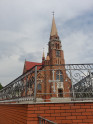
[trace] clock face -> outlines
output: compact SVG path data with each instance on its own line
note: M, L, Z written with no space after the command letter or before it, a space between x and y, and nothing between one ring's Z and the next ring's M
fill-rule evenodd
M60 55L60 51L58 50L56 50L56 56L59 57Z

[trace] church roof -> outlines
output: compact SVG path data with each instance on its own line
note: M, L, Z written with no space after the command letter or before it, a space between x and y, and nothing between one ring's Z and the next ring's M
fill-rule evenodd
M25 61L24 72L26 72L36 65L42 65L42 63L33 62L27 61ZM37 70L39 70L41 67L42 66L37 66Z
M53 14L52 24L50 36L53 36L58 35L56 26L54 16Z

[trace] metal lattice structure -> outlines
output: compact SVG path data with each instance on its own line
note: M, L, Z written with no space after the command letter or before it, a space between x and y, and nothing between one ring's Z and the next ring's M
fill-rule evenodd
M33 95L35 95L34 88L34 87L36 80L35 78L36 70L37 67L34 67L26 73L20 76L16 79L7 85L1 90L0 91L0 99L1 101L4 100L2 101L7 100L5 101L12 100L18 100L18 99L22 100L26 99L27 100L28 98L33 101L35 96ZM30 90L29 94L27 94L28 90Z
M24 74L23 74L13 81L7 85L1 90L0 91L0 101L9 101L13 100L17 101L22 100L28 100L36 102L38 98L38 94L40 96L48 94L48 95L52 96L52 94L58 94L56 98L56 99L60 97L63 99L65 95L64 94L69 94L68 98L69 97L72 100L77 100L82 98L83 99L93 99L93 64L68 64L64 65L50 65L52 66L48 69L44 67L48 67L47 65L43 66L40 66L40 68L38 71L38 67L39 65L34 67L30 70ZM41 80L41 78L39 78L38 74L42 72L47 72L48 71L52 74L53 71L54 73L54 79L53 80L49 80L51 83L51 90L53 90L53 92L48 93L44 92L37 92L37 89L41 90L41 85L47 76L47 75L48 74L44 73L44 80ZM57 79L56 81L56 76L55 76L57 73L55 72L59 71L59 70L63 72L65 71L66 73L63 78L62 81L64 81L66 85L70 80L71 87L67 87L65 88L70 88L70 92L64 92L60 93L63 95L59 95L59 93L60 92L54 92L54 90L56 91L55 86L59 88L63 87L63 82L62 82ZM39 85L38 82L41 82ZM62 76L62 73L61 74Z
M39 124L58 124L54 122L44 118L40 116L38 117L39 121Z
M85 78L84 76L83 79L78 82L79 83L74 84L74 87L73 85L75 93L75 98L92 98L93 96L93 71L91 74L90 70L88 74Z

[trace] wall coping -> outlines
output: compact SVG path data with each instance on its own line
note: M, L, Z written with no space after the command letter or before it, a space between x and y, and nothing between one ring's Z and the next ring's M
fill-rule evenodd
M68 101L64 102L66 101L62 102L35 102L31 103L31 101L28 101L20 102L13 103L9 102L11 103L3 101L4 102L0 103L1 105L4 104L21 104L25 105L25 104L29 105L32 104L30 105L36 104L34 105L39 104L57 104L64 103L62 104L66 103L65 104L78 103L93 103L93 100L89 101L91 100L88 100L84 101Z

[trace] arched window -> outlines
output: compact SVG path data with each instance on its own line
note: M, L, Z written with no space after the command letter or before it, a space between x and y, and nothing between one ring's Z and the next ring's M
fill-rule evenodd
M58 60L58 65L59 63L59 58Z
M56 73L56 80L60 80L60 82L63 82L63 75L61 70L57 70Z
M57 42L56 44L56 50L57 48Z
M60 57L60 50L56 50L56 56L59 57Z
M58 50L59 48L59 43L58 45Z
M40 91L41 91L42 87L41 84L38 84L37 86L37 90Z
M57 44L57 48L59 49L59 44Z

